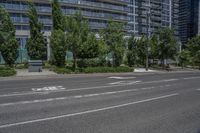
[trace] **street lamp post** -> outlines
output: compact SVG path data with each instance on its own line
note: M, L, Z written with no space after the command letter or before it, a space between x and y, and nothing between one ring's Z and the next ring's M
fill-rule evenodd
M147 29L146 34L147 39L146 50L146 71L150 70L149 69L149 50L150 36L149 32L150 26L150 18L151 14L150 5L150 0L149 3L149 11L147 11L146 16L146 23L147 21L146 27L146 31Z

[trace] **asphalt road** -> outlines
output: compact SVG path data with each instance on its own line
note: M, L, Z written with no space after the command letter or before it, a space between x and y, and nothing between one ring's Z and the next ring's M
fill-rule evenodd
M196 72L189 72L185 73L179 73L145 74L144 75L126 74L99 76L96 75L75 77L56 76L47 78L11 80L0 80L0 133L200 133L200 73Z

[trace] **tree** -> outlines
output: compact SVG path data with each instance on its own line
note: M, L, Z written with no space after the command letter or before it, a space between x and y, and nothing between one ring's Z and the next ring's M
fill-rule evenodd
M106 58L108 54L109 50L108 52L108 47L105 42L103 38L99 38L98 42L99 48L99 56L98 57L100 61L100 65L102 66L106 66L107 64Z
M65 25L64 27L65 23L65 18L62 12L62 10L60 6L59 0L52 0L52 12L53 26L53 30L63 30L64 32L65 29Z
M130 38L128 40L128 50L127 55L128 63L129 67L131 67L135 66L137 57L137 43L136 45L137 41L135 38L134 34L132 34Z
M41 22L39 22L38 17L38 15L35 7L33 3L28 3L29 7L29 9L27 15L29 17L30 33L30 38L29 38L26 46L27 48L28 54L30 57L30 59L37 60L44 60L46 58L47 54L47 42L43 35L43 32L41 32L43 26Z
M113 65L114 67L119 66L122 62L122 61L124 54L125 46L123 36L124 38L123 25L123 24L117 22L113 22L111 19L108 23L106 28L102 31L101 35L103 38L109 49L109 51L112 55Z
M161 61L163 68L165 68L165 60L170 59L174 59L174 58L177 53L178 48L177 41L174 35L174 30L171 29L167 27L166 28L162 28L157 31L156 34L158 37L159 43L158 41L157 47L158 53L158 57Z
M185 65L189 64L190 60L190 52L187 50L182 50L181 53L180 51L178 55L179 63L182 67L182 69Z
M65 59L67 48L67 44L66 35L65 30L66 20L64 15L63 15L61 7L59 3L59 0L52 0L52 12L53 26L53 30L52 34L50 38L51 51L51 60L53 63L54 65L54 62L56 66L61 67L65 66Z
M146 41L148 41L146 37L144 36L143 36L137 41L136 45L137 51L137 64L145 66L146 60L146 54L147 44L148 42Z
M65 66L65 59L67 48L65 34L62 30L54 30L52 33L51 37L50 38L50 45L52 50L52 54L53 54L55 60L54 61L56 62L54 62L56 66L61 67Z
M159 52L158 47L159 39L158 41L158 36L154 34L151 38L150 43L150 47L149 58L155 60L153 59L158 59L158 54Z
M11 20L8 12L0 6L0 50L3 57L5 61L8 66L12 67L15 62L18 56L18 43L15 36L15 29L13 24Z
M190 40L189 40L188 45L188 49L190 52L190 56L191 54L192 61L194 65L198 65L200 70L200 36L197 36L195 37Z
M73 16L69 16L67 19L67 41L69 48L70 52L71 51L73 55L73 67L74 71L76 70L77 66L77 57L78 59L77 55L80 44L82 40L81 39L81 23L82 19L80 14L78 13L74 14Z
M81 44L77 54L78 58L85 59L94 58L98 57L99 53L99 46L98 41L94 33L88 33L90 34L86 35L87 37L86 41Z
M98 47L98 44L95 38L95 35L91 33L90 32L89 26L87 21L84 19L83 18L80 12L76 12L75 14L67 18L67 25L66 27L67 37L69 49L73 54L73 65L74 71L77 67L77 58L81 58L82 59L87 58L91 58L96 57L96 53L98 52L96 48Z

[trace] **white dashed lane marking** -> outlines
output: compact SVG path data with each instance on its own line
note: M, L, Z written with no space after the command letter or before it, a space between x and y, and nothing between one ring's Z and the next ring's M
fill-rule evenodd
M111 85L130 85L135 84L140 82L142 81L117 81L119 82L108 83Z
M137 77L109 77L107 78L114 79L118 79L122 80L125 79L123 80L129 79L133 79Z

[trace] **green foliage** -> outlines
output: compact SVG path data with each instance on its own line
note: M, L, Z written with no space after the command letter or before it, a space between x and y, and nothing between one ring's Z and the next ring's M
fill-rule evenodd
M53 71L59 74L66 74L81 73L120 73L129 72L133 72L134 69L130 67L124 67L120 66L122 67L94 67L80 68L82 69L78 68L77 68L75 72L71 70L73 69L72 68L66 67L67 68L61 67L62 68L56 67L54 68Z
M101 60L94 58L90 59L83 59L77 60L77 66L81 68L92 67L104 66L100 63L102 63Z
M79 47L82 42L81 34L80 30L81 32L81 26L82 28L81 24L82 18L80 14L78 13L74 14L73 16L69 16L67 19L66 28L67 26L67 42L69 50L72 52L73 56L73 65L74 71L77 67L77 55Z
M148 41L146 37L144 36L142 36L142 38L136 42L136 46L137 56L137 63L138 65L142 65L145 66L146 60L146 56L147 44L148 42L146 41Z
M74 72L70 69L62 67L57 67L53 69L53 71L59 74L70 74Z
M158 36L154 34L151 38L150 43L150 47L149 58L152 59L158 59L159 51L159 47L158 46L159 40Z
M167 59L174 59L174 58L177 53L178 48L177 41L174 35L174 30L173 30L169 28L162 28L158 30L155 35L157 36L159 41L158 41L157 45L158 57L162 62L163 67L165 67L164 60Z
M67 32L67 41L69 48L69 49L73 54L73 65L74 71L77 67L77 59L79 58L81 59L94 58L98 57L99 53L99 45L94 33L91 33L88 23L86 20L84 20L80 12L78 12L74 14L74 15L67 18L67 24L66 28Z
M8 67L0 67L0 77L5 77L12 76L16 75L16 71L12 68Z
M15 37L14 36L10 36L12 37L8 37L10 38L2 44L1 49L1 53L7 65L9 65L11 68L15 62L16 58L17 60L18 54L18 50L17 52L18 47L18 43Z
M62 10L60 6L59 0L52 0L52 12L53 26L53 30L60 30L64 31L65 29L65 25L64 27L65 23L65 18L62 12Z
M78 50L77 57L83 59L95 58L98 57L99 53L99 48L98 39L97 41L96 37L94 33L89 33L87 37L86 41L81 44L80 45L80 46Z
M133 68L127 67L89 67L87 68L86 68L82 71L85 73L120 73L129 72L133 72Z
M0 30L1 34L2 32L6 34L7 32L7 34L11 34L13 37L15 34L15 28L10 18L10 15L9 14L4 8L0 6L0 22L1 22L0 26Z
M119 66L122 62L123 57L125 48L124 40L123 37L124 37L123 26L122 24L117 22L109 21L107 27L108 28L106 28L102 31L101 35L108 47L109 51L112 55L113 61L113 66Z
M107 64L106 58L108 54L108 45L106 45L105 40L104 42L103 38L101 38L98 40L99 50L99 54L98 59L99 57L99 62L100 64L98 65L102 66L106 66Z
M28 41L26 46L27 46L28 55L30 56L30 59L37 60L44 60L46 58L47 54L47 42L43 35L43 33L41 31L43 26L42 23L40 23L38 19L38 15L35 6L32 4L34 3L29 3L29 10L27 14L28 18L29 16L30 33L30 37Z
M190 40L189 39L188 45L188 49L190 52L190 53L192 60L193 64L199 66L199 70L200 68L200 36L197 36L195 37Z
M136 50L137 46L137 39L136 41L135 37L133 33L132 35L128 40L128 46L127 59L129 67L131 67L135 66L137 58L137 48Z
M61 67L61 66L65 66L65 59L67 48L66 42L66 38L65 33L61 30L54 30L52 33L51 37L50 38L50 44L52 51L52 53L55 65Z
M15 29L13 24L8 13L5 9L0 6L0 22L1 20L0 29L0 51L7 65L10 65L8 66L12 67L16 60L18 56L18 45L17 41L15 37Z
M183 67L187 65L188 63L189 65L190 59L190 52L187 50L181 50L183 51L179 52L178 56L180 65Z

